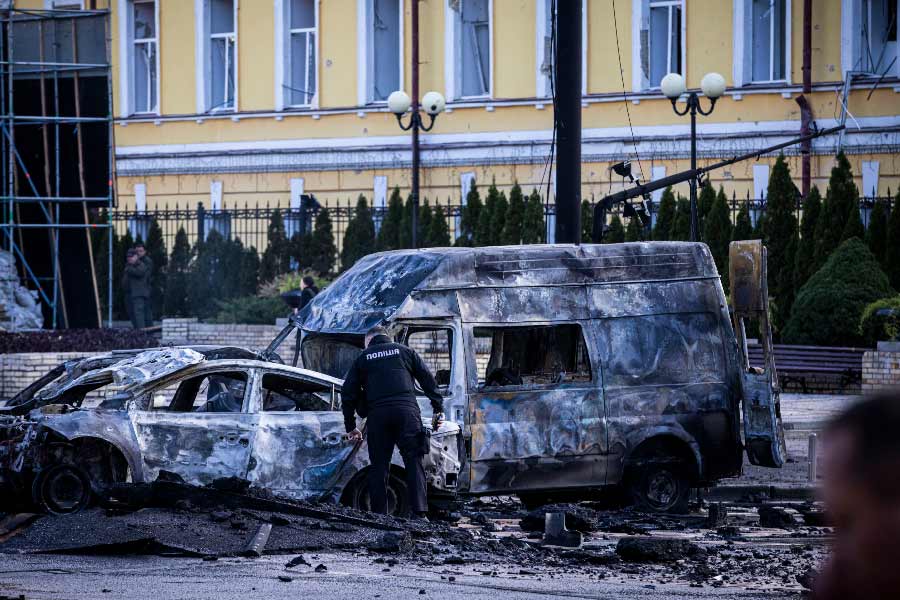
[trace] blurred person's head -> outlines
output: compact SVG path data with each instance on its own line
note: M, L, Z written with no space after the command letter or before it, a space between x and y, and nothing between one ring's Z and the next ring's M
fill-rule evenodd
M302 288L306 288L315 287L315 282L313 277L307 275L302 278L301 283Z
M134 264L139 258L138 254L134 248L132 248L127 250L126 255L126 261L130 264Z
M140 243L135 244L134 248L133 248L136 253L138 258L143 258L144 255L145 257L146 251L145 247L142 243L138 242Z
M378 336L388 336L388 330L382 326L378 325L371 328L366 334L365 339L365 343L367 347L371 344L374 338Z
M900 597L900 569L896 566L900 551L900 389L872 396L848 408L829 422L824 433L823 460L823 494L828 514L835 527L835 539L832 558L818 585L818 597L829 598L850 594L854 597L879 598Z

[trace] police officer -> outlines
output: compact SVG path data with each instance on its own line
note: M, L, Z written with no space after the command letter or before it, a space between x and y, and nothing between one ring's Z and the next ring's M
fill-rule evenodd
M433 376L419 355L407 346L392 342L383 327L375 327L366 334L366 348L356 359L346 375L342 395L345 425L350 441L362 440L362 434L356 427L355 412L367 417L368 449L371 466L368 483L372 512L387 514L387 482L393 447L398 446L404 464L410 511L421 517L427 512L426 482L422 458L427 451L428 440L423 429L414 382L418 382L431 403L434 411L433 428L439 428L443 418L442 399Z

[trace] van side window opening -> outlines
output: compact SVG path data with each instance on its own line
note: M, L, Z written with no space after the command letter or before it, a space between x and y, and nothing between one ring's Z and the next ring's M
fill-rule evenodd
M603 333L600 337L601 354L606 386L662 385L721 382L724 371L724 350L720 325L715 315L708 313L687 313L615 318L601 321Z
M261 386L262 412L309 411L327 411L331 409L331 388L324 385L300 379L271 373L264 375Z
M237 413L241 412L248 378L246 373L238 371L204 374L171 383L152 392L150 409L174 412L196 412Z
M485 387L544 385L572 382L588 382L592 379L590 362L581 326L577 324L566 325L509 327L476 327L474 331L479 385Z
M452 330L447 328L437 328L435 329L411 329L406 336L406 345L416 351L423 360L435 378L439 387L448 387L451 382L453 338Z

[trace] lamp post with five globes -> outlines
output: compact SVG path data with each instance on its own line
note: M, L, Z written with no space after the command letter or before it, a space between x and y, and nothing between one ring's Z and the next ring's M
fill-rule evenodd
M698 112L702 115L707 116L713 112L717 100L724 93L726 85L723 77L717 73L708 73L701 79L701 89L704 95L710 99L710 107L706 110L702 109L697 91L689 92L684 109L679 109L676 103L680 96L685 93L686 87L684 77L677 73L668 73L661 81L661 89L664 95L670 99L674 111L678 116L690 115L691 169L696 171L696 116ZM690 187L691 241L699 241L699 222L697 204L697 178L691 178L689 182Z

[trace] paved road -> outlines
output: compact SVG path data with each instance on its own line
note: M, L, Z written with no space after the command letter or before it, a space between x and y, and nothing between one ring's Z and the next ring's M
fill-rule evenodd
M495 565L467 565L438 572L401 564L384 571L385 564L373 564L371 557L346 554L324 554L315 559L308 555L313 565L324 564L329 568L326 573L316 573L311 567L285 568L286 556L269 556L259 559L223 559L213 562L183 558L141 557L100 557L4 555L0 561L0 595L38 599L88 600L126 598L133 600L187 599L248 600L288 597L366 599L372 598L401 599L440 598L444 600L464 597L472 600L577 598L602 599L636 598L647 600L668 598L739 599L801 598L796 591L735 587L690 587L684 583L663 583L620 574L599 580L593 575L543 572L539 575L521 575L512 567L502 568ZM498 576L481 575L483 570L497 570ZM279 576L293 577L291 582L280 581Z

